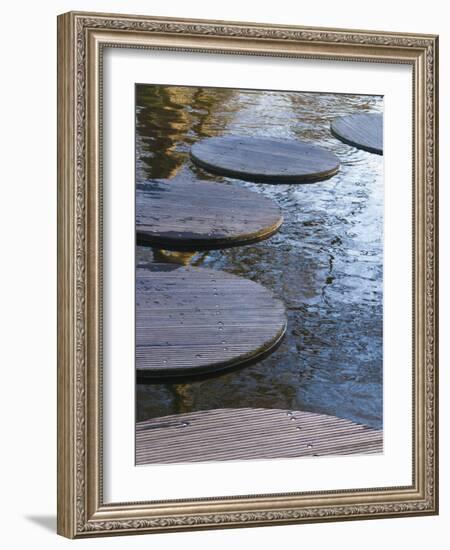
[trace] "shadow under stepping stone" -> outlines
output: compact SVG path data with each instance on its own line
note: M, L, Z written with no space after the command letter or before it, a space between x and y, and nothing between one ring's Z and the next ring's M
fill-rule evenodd
M162 180L153 180L137 186L136 195L136 231L138 244L150 245L168 250L183 251L194 251L219 249L258 242L268 238L278 230L283 221L281 210L273 200L262 195L234 185L202 181Z
M136 270L136 369L139 377L165 377L204 374L240 365L260 358L275 349L285 333L287 320L284 305L267 289L258 283L227 273L204 268L178 267L167 264L151 264L148 268Z
M383 117L382 113L360 113L339 117L332 121L331 126L331 133L336 137L345 143L366 151L381 155L383 154Z
M301 411L289 411L277 409L248 408L232 409L226 408L179 414L147 420L136 424L136 464L141 465L146 464L265 459L339 455L376 454L383 452L383 432L348 420L332 416Z
M327 179L337 173L340 166L339 159L332 153L318 146L297 140L260 137L231 136L209 138L195 143L191 149L191 158L198 165L210 172L250 181L272 183L307 183Z

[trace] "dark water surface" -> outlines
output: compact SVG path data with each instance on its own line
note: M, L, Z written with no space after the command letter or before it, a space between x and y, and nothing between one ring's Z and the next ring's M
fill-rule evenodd
M296 409L335 415L378 428L382 426L383 179L383 157L360 150L340 142L330 134L329 125L332 117L357 112L382 111L382 97L376 96L227 90L222 89L148 86L139 85L137 89L136 150L137 183L152 178L174 178L210 180L247 187L274 199L282 208L285 221L279 233L268 240L254 245L198 254L192 264L237 274L265 285L285 302L288 315L288 329L283 343L272 355L255 365L186 384L137 384L137 420L185 412L228 407L251 407ZM324 146L339 157L342 165L340 172L329 180L312 184L255 184L210 174L193 164L189 157L190 146L200 138L231 134L300 139ZM151 248L137 247L137 264L142 265L154 261Z

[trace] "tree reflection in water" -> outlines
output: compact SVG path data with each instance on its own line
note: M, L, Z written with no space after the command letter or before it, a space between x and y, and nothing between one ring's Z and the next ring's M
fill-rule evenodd
M136 97L136 164L138 181L150 178L202 179L243 186L271 197L281 205L285 221L280 232L268 240L254 245L200 254L195 257L194 264L235 273L264 284L286 303L288 314L288 329L285 339L275 353L255 365L182 385L182 394L171 384L137 384L137 420L184 412L226 407L251 407L300 409L343 417L378 428L382 427L383 235L383 157L349 147L332 136L328 128L332 118L353 112L381 111L384 100L377 96L260 91L138 85ZM308 140L329 149L341 158L341 171L330 180L310 185L278 185L254 184L209 174L190 162L189 149L194 142L205 137L225 134L262 135ZM153 261L151 248L137 247L137 262L141 266Z

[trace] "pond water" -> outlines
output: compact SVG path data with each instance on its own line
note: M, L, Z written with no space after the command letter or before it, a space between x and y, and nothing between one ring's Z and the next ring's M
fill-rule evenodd
M219 251L197 254L192 264L236 274L258 282L271 289L287 305L288 327L283 343L272 355L252 366L183 384L136 384L137 420L206 409L248 407L294 409L335 415L378 428L382 428L383 282L383 157L354 148L339 141L329 131L330 121L336 116L360 112L382 112L383 99L377 96L261 91L139 85L136 94L136 182L159 178L202 179L246 187L272 198L282 207L285 222L278 234L261 243ZM312 184L256 184L210 174L193 164L189 157L190 146L198 139L219 135L254 135L299 139L323 146L337 155L341 162L341 171L329 180ZM153 261L152 249L137 246L136 262L143 266Z

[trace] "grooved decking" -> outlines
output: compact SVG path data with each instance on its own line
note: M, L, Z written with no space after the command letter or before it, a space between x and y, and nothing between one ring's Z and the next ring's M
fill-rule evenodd
M359 113L351 115L339 117L332 121L331 126L331 131L333 135L345 143L370 152L383 155L383 115L380 113Z
M329 178L338 172L340 166L339 159L332 153L321 147L293 139L282 139L262 137L231 136L209 138L195 143L191 149L191 157L194 162L208 171L249 181L273 183L305 183L317 181Z
M281 210L275 202L261 194L233 185L200 181L187 181L153 180L143 184L138 184L136 194L136 230L138 243L156 246L169 250L184 251L193 251L217 249L254 243L268 238L278 230L283 220Z
M335 455L376 454L383 451L383 432L347 420L325 415L299 411L290 411L275 409L261 409L244 408L240 409L218 409L167 416L137 423L136 428L136 465L193 462L287 458Z
M204 374L231 367L257 359L271 351L280 341L286 329L286 315L284 305L260 284L227 273L204 268L178 267L167 264L151 264L146 268L136 270L136 368L139 377L159 377Z

